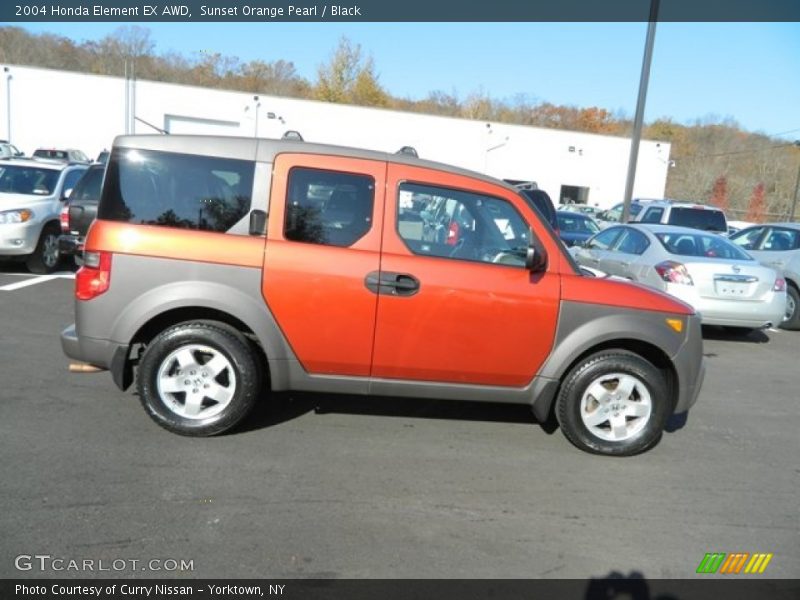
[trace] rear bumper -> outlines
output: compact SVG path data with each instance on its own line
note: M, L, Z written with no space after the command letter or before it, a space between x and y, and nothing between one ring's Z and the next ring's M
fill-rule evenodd
M84 245L84 238L71 234L63 234L58 238L59 248L59 252L63 255L70 255L79 254L83 251Z
M785 315L786 305L786 295L782 292L770 292L760 301L738 300L728 300L702 297L690 286L673 284L668 286L668 292L694 307L701 317L703 324L738 327L761 328L772 325L777 326L781 323Z
M128 359L129 346L108 340L92 338L77 335L74 323L61 332L61 343L62 349L66 356L74 360L90 364L110 371L115 384L122 390L127 389L132 381L132 368Z

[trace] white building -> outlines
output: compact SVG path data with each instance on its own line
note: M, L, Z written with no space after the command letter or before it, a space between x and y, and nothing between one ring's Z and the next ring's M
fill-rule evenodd
M270 137L280 137L288 130L298 131L306 141L360 147L393 153L403 146L413 146L421 158L452 164L506 179L535 181L557 201L569 198L606 208L623 199L631 141L625 138L428 115L212 89L139 80L134 83L121 78L62 71L6 65L0 85L0 133L29 155L37 147L65 147L81 149L92 157L111 146L114 136L126 133L154 133L157 127L168 132ZM670 151L669 142L641 141L633 197L659 198L664 196Z

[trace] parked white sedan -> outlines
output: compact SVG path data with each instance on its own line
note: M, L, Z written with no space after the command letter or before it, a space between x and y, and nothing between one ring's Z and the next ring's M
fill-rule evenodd
M693 306L700 313L703 324L750 328L761 328L782 324L786 310L786 280L773 269L760 264L743 250L721 236L694 229L673 226L628 224L610 227L600 232L572 252L579 264L642 283L662 290Z
M781 326L786 329L800 330L800 223L768 223L747 228L731 236L731 241L749 253L763 264L778 270L787 281L787 305L785 318Z

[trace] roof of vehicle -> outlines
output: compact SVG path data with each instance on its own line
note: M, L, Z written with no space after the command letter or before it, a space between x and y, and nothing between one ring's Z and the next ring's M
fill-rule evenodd
M476 172L446 164L417 158L406 153L398 154L333 145L311 143L303 141L223 136L185 135L151 135L126 135L115 137L114 148L125 148L213 156L223 156L235 159L273 162L277 155L287 153L331 155L361 159L381 161L432 169L469 177L499 186L516 193L520 193L515 187L501 180Z
M33 158L20 158L10 158L1 162L4 166L9 164L23 166L45 168L59 171L71 166L86 166L86 163L73 163L57 160Z
M592 221L594 221L591 215L577 211L569 210L557 210L557 215L566 217L575 218L573 217L581 218Z
M780 227L794 229L800 231L800 222L769 222L771 223L752 224L749 226L740 230L741 231L757 227L763 227L767 226L772 227Z
M663 233L669 233L697 235L705 235L719 237L723 239L728 239L721 236L716 232L681 226L671 225L656 223L643 223L637 222L635 223L626 223L617 225L623 227L629 227L644 231L649 231L654 234Z
M695 202L681 200L665 199L659 200L641 200L640 203L647 204L648 207L653 206L668 206L686 208L695 208L707 210L723 211L719 208L714 206L706 205Z

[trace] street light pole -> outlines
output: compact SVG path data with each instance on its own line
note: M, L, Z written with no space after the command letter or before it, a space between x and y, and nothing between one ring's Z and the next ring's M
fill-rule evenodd
M12 76L9 67L4 67L4 72L6 73L7 95L7 139L10 144L12 142L11 107L11 84Z
M630 214L630 208L633 192L633 188L636 171L643 119L649 76L659 5L659 0L651 0L651 6L648 24L638 97L633 129L629 162L624 198L623 210L621 218L622 222L626 222Z

